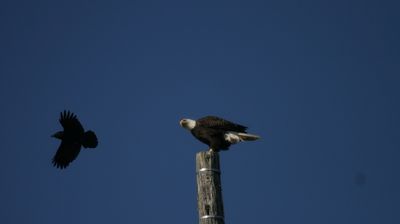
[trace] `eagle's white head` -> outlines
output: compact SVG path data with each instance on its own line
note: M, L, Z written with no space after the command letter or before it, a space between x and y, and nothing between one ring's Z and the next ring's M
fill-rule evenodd
M181 119L180 121L180 125L184 128L190 131L191 130L196 126L196 121L191 119Z

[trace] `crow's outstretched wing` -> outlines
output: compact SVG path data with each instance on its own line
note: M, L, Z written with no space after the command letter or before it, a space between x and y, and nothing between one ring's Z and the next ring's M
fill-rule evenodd
M81 140L84 134L84 130L81 124L77 118L75 114L74 114L69 111L63 111L60 115L59 122L64 128L62 141L53 159L53 165L58 168L62 169L67 167L73 160L75 160L79 153L81 148Z
M84 129L81 124L77 118L75 114L74 114L69 111L65 111L61 113L59 121L62 126L63 126L64 130L64 134L68 135L72 135L76 136L83 135L84 131Z
M207 116L196 120L197 125L207 128L211 128L216 129L227 131L246 132L247 127L246 127L242 125L236 124L227 120L214 116Z
M68 142L63 140L60 145L52 161L54 166L58 168L63 169L67 167L72 161L76 159L80 151L81 147L80 143L74 142Z

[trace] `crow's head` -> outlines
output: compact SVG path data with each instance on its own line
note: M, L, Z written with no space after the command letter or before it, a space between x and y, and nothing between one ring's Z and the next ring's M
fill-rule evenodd
M63 131L59 131L57 132L50 137L52 137L62 140L63 138L64 131L63 133Z

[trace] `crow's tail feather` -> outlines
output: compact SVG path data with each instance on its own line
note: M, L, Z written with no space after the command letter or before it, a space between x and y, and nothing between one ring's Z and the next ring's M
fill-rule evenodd
M94 148L98 145L98 141L96 135L93 131L89 130L90 131L85 132L82 143L83 147L88 148Z

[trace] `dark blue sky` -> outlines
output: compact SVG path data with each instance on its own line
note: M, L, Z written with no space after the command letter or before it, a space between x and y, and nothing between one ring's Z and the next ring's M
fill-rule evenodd
M196 118L213 114L249 126L249 132L261 135L263 140L233 146L230 151L221 153L223 194L227 224L256 223L353 224L400 223L400 151L400 83L399 4L394 1L295 1L39 1L6 1L0 2L0 139L1 160L0 167L0 223L10 224L91 223L197 223L195 171L195 153L207 148L178 125L182 117ZM83 151L68 169L61 171L52 167L51 159L60 143L49 135L59 130L58 115L64 108L75 112L85 127L96 131L100 142L97 149Z

